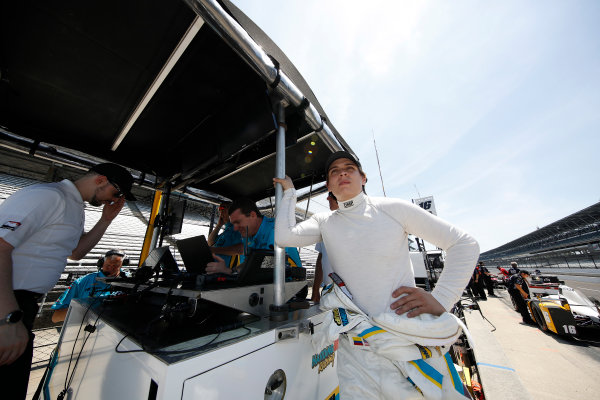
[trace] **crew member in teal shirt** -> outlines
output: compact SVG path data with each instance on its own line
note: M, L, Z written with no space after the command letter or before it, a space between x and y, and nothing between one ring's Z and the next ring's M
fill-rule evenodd
M239 254L244 254L244 243L250 249L255 249L274 250L274 227L275 219L263 216L254 202L249 199L243 198L234 201L229 208L229 219L234 231L239 233L242 238L242 243L224 248L213 249L213 253L219 254L223 251L232 252ZM286 247L286 265L293 267L302 267L301 262L297 248L293 247ZM209 263L206 269L206 273L230 273L232 272L218 255L214 255L218 262ZM240 260L243 262L243 255Z
M95 278L114 277L125 274L121 270L125 258L125 254L122 250L112 249L105 253L99 262L102 268L96 272L88 274L74 281L52 306L51 309L55 310L52 316L52 322L60 322L65 319L70 302L74 299L93 297L100 297L109 294L108 290L110 285L96 280Z
M229 221L228 207L230 206L230 202L222 202L219 207L219 218L216 225L207 238L207 243L214 248L212 250L214 254L218 254L223 260L226 266L231 269L243 262L240 259L241 255L240 250L238 245L242 243L242 238L239 232L235 231L232 224ZM223 233L219 234L221 227L224 227Z

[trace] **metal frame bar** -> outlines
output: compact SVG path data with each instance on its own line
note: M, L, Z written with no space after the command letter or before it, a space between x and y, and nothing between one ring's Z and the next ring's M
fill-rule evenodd
M277 245L277 238L275 235L274 252L275 257L274 280L274 300L273 302L275 307L280 307L284 305L285 301L285 249ZM281 179L285 178L285 108L282 102L279 102L278 121L279 126L276 139L276 165L275 176ZM275 218L283 218L286 216L280 215L280 206L283 194L283 189L281 184L275 184Z
M160 87L168 75L179 60L204 23L204 22L198 15L194 20L182 38L169 57L167 61L134 110L112 144L111 149L113 152L117 149L139 117Z
M305 97L288 76L282 71L277 69L267 54L229 14L224 10L216 0L184 0L187 5L219 34L266 83L271 84L275 82L278 76L280 80L276 87L277 92L282 95L286 102L296 107L300 106L305 99ZM309 104L304 110L304 117L309 125L319 136L331 151L345 150L324 120L313 105Z
M248 168L272 157L276 156L276 152L267 155L261 158L245 164L239 167L235 170L215 180L210 182L210 184L214 184L219 182L232 176ZM313 133L306 135L296 141L299 142L305 141L311 137Z

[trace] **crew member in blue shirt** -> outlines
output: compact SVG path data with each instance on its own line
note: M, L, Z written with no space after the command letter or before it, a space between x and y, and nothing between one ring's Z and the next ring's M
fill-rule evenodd
M213 252L221 257L224 261L225 265L231 269L239 265L241 261L240 258L242 254L239 251L239 246L235 246L242 243L242 238L239 232L235 231L232 224L229 221L229 215L228 208L231 204L228 202L222 202L219 207L219 218L215 227L210 233L207 239L208 245L213 247ZM222 227L224 227L223 232L219 234Z
M107 252L102 258L102 266L100 270L96 272L88 274L74 281L70 286L60 297L51 308L55 310L52 316L52 321L56 323L65 320L70 302L74 299L92 297L105 296L110 285L96 280L97 277L115 277L122 274L121 269L126 254L120 250L112 249Z
M229 218L230 222L233 226L234 231L239 232L242 238L242 242L233 246L228 246L227 250L234 250L239 254L244 254L244 242L249 249L257 249L272 250L274 247L274 229L275 219L263 216L254 202L249 199L243 198L234 201L229 208ZM209 263L206 269L206 273L232 273L232 270L228 268L221 257L215 255L216 262ZM293 267L302 267L301 262L297 248L293 247L286 247L286 265ZM219 252L223 250L220 247Z

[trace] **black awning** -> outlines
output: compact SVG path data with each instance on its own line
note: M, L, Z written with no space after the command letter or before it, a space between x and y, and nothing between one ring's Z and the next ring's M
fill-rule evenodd
M267 85L207 24L202 25L179 60L167 76L115 151L110 149L132 114L192 24L196 15L183 2L168 0L146 1L45 1L3 2L0 14L0 126L9 132L45 143L66 147L180 184L184 184L230 197L243 195L257 199L266 197L272 189L271 178L273 173L276 124ZM321 180L325 159L331 152L294 109L287 107L288 130L287 170L299 188ZM235 7L226 2L229 11L261 46L281 63L281 67L319 111L325 114L311 90L294 66L268 37ZM234 172L251 163L251 167Z

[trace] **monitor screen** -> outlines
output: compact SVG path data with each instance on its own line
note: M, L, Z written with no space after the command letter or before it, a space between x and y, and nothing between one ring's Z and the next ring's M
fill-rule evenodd
M181 233L182 228L184 219L184 215L186 206L186 199L176 201L172 200L169 205L168 216L167 235L173 235Z
M164 246L151 250L143 265L150 267L155 271L159 270L178 273L179 269L175 260L170 251L168 246Z
M176 241L176 244L187 272L199 274L205 273L207 263L214 261L212 253L204 235L201 235Z
M262 283L272 281L273 279L274 258L272 250L252 250L245 260L243 264L241 264L241 270L239 274L239 282L243 284L250 283Z

